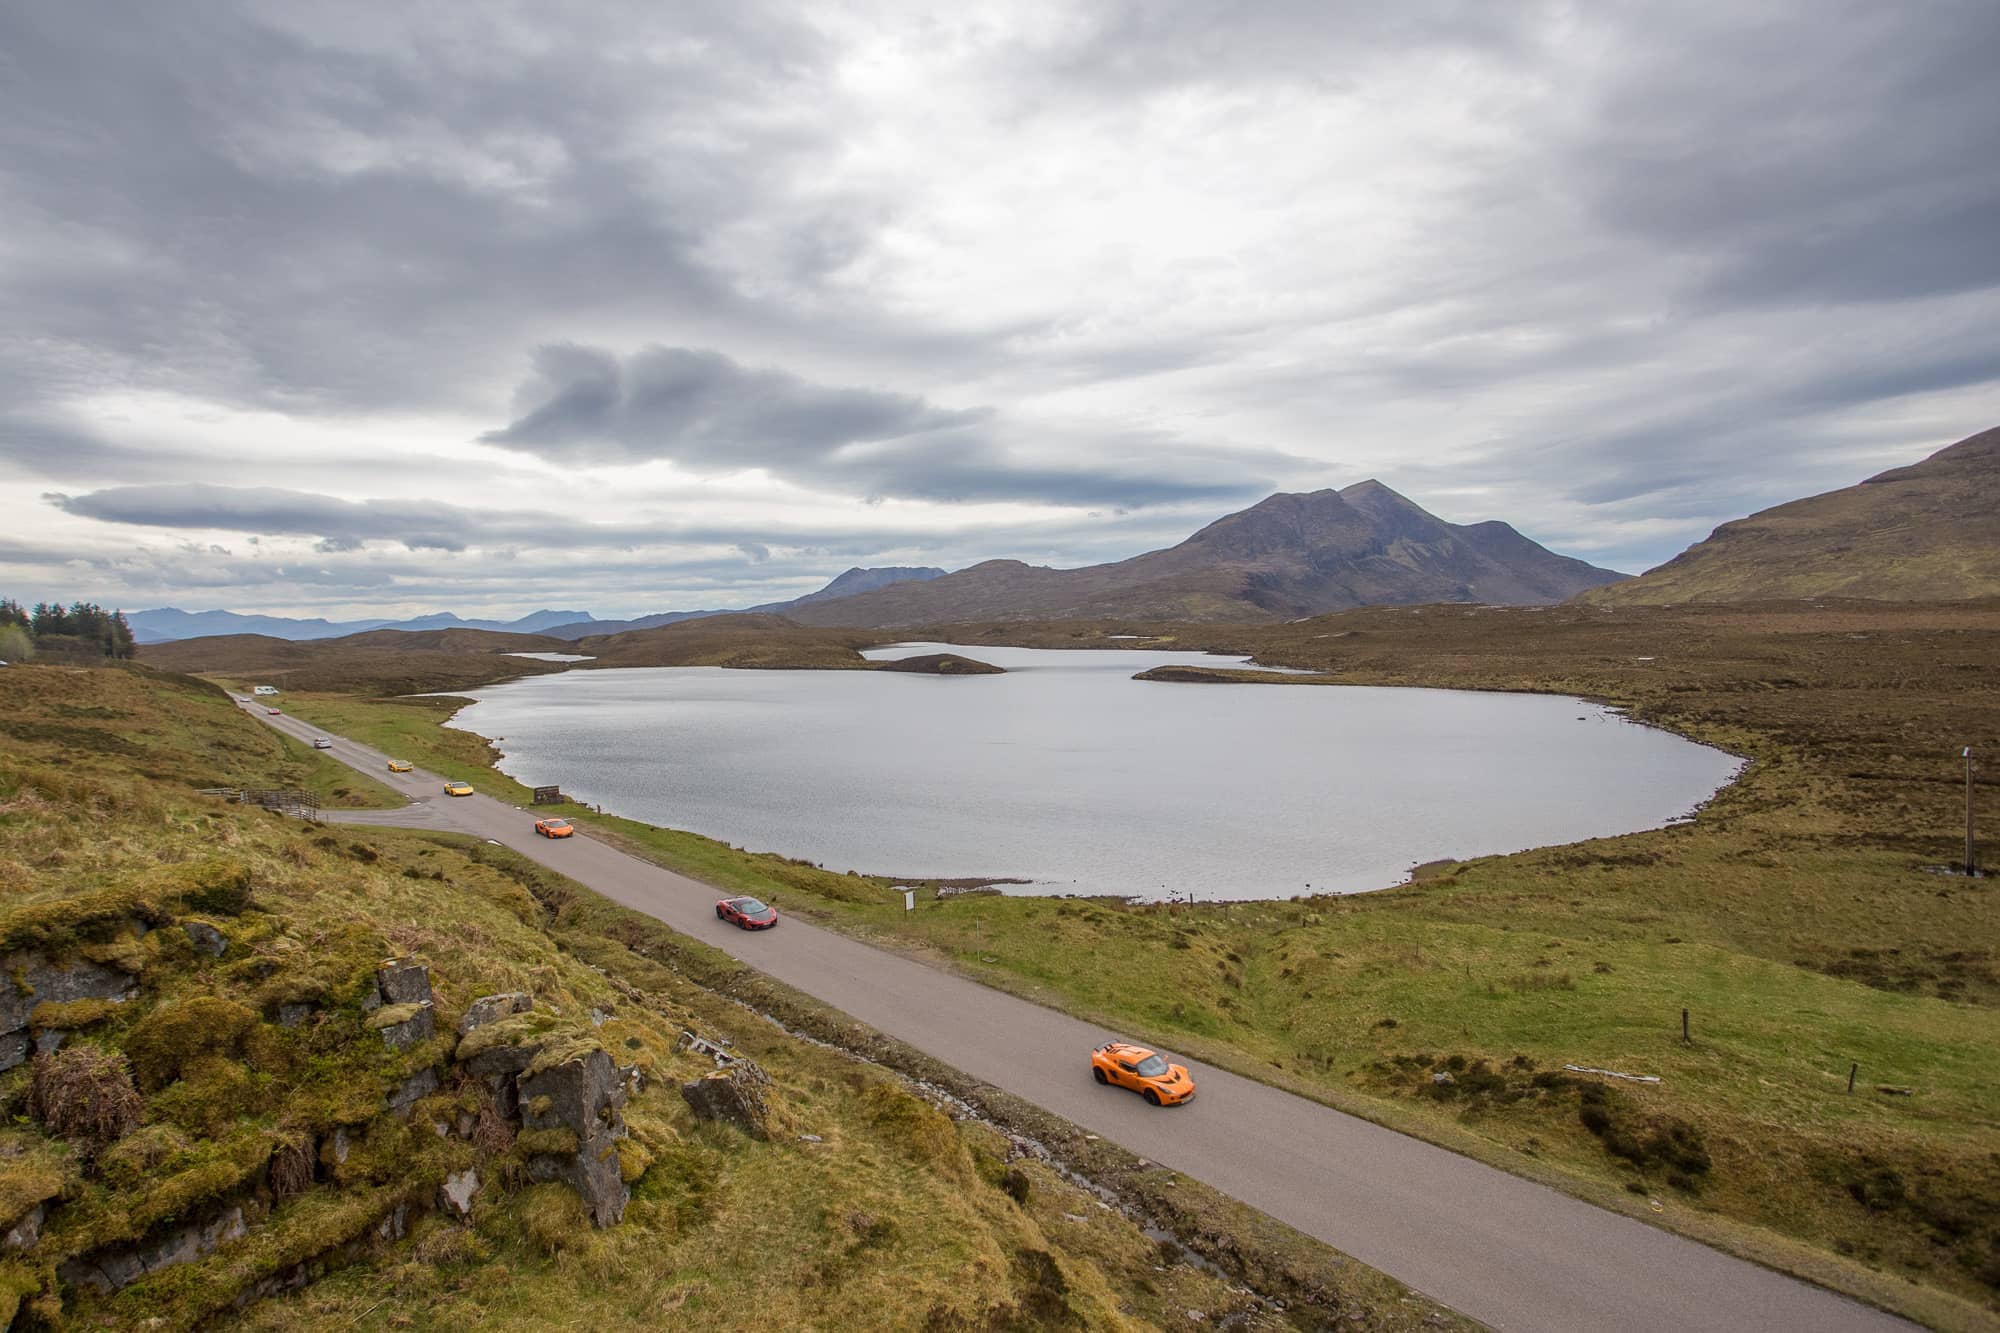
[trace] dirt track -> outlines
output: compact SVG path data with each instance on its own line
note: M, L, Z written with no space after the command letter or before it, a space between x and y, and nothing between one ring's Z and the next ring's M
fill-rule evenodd
M1115 1033L795 919L755 934L725 926L713 914L718 891L582 836L552 842L533 833L534 815L485 796L446 798L441 777L422 771L389 775L385 755L335 736L331 755L412 798L406 810L328 815L342 821L462 832L504 844L964 1071L1236 1198L1497 1329L1587 1333L1609 1330L1812 1330L1819 1333L1912 1328L1892 1316L1355 1117L1188 1059L1200 1095L1185 1107L1163 1110L1092 1082L1086 1052ZM302 740L327 734L289 716L270 717L257 705L258 718Z

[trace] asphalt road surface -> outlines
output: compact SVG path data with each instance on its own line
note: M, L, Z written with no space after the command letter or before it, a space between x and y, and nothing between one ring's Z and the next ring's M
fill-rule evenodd
M534 814L483 795L446 797L439 774L387 772L385 755L246 700L258 718L299 739L329 738L332 756L411 798L412 806L392 812L340 812L339 821L455 831L499 842L747 963L877 1029L1305 1232L1492 1328L1540 1333L1727 1330L1880 1331L1915 1327L1875 1309L1369 1122L1183 1057L1199 1093L1180 1108L1153 1108L1131 1093L1094 1084L1087 1053L1104 1040L1125 1036L790 917L767 931L744 932L715 918L718 890L613 849L583 834L555 841L534 834Z

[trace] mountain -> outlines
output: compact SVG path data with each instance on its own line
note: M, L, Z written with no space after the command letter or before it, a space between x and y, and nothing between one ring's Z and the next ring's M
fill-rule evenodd
M785 614L800 624L881 628L982 620L1085 619L1248 621L1295 618L1377 604L1460 602L1517 605L1554 603L1627 576L1552 553L1500 521L1458 526L1439 519L1378 481L1368 480L1337 490L1274 495L1246 510L1220 518L1178 545L1115 563L1064 570L996 559L930 581L905 583L827 603L798 606Z
M2000 427L1951 444L1918 464L1886 471L1849 487L1774 507L1719 527L1708 538L1637 579L1586 594L1583 600L1601 604L1659 604L1837 597L1897 601L1946 601L2000 595Z
M531 634L550 626L590 620L590 613L583 611L541 610L513 621L465 620L449 612L402 620L378 618L345 622L241 614L222 610L190 613L176 608L160 608L127 615L137 643L159 643L214 636L251 634L293 641L306 641L333 638L380 628L417 631L457 628Z
M689 620L725 615L760 614L783 615L802 605L843 598L901 582L929 580L944 576L947 571L929 567L887 567L870 569L857 567L848 569L819 590L791 600L762 604L746 608L668 612L624 621L588 621L550 626L536 631L572 641L588 637L656 628Z

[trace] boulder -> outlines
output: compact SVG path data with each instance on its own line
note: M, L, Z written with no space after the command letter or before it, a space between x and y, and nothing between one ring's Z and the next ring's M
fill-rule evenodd
M0 1250L15 1252L31 1248L38 1242L46 1215L44 1203L37 1203L19 1218L0 1241Z
M35 951L23 950L0 958L0 972L7 980L0 980L0 1072L19 1064L30 1054L27 1030L33 1010L42 1003L64 1003L87 999L122 1001L134 994L138 980L127 972L82 958L54 961Z
M398 1116L407 1116L416 1102L436 1091L441 1084L436 1069L426 1067L401 1081L386 1097L387 1109Z
M375 1011L368 1020L368 1025L380 1034L390 1050L406 1050L433 1036L435 1031L434 1007L426 1001L420 1004L402 1003L385 1006Z
M191 920L182 923L182 928L190 943L198 954L210 957L221 957L227 948L227 940L217 928L207 923Z
M726 1067L681 1085L683 1099L698 1118L734 1124L756 1139L769 1140L769 1109L763 1093L769 1079L752 1061L737 1060Z
M480 1051L462 1062L465 1069L476 1076L515 1075L525 1071L540 1053L544 1043L538 1040L512 1045L496 1045Z
M470 1217L473 1199L481 1184L476 1168L469 1167L463 1171L447 1176L439 1191L439 1207L448 1215L462 1221Z
M410 1004L427 1004L433 1000L431 984L427 967L408 958L399 958L385 962L377 968L377 987L383 1004L391 1006Z
M621 1176L616 1142L627 1135L621 1112L626 1098L624 1077L609 1055L598 1047L523 1076L518 1081L519 1104L525 1129L567 1129L576 1136L577 1152L531 1157L527 1167L531 1179L563 1181L580 1195L600 1228L619 1222L630 1193Z
M522 992L509 992L484 996L474 1000L459 1023L458 1031L462 1035L505 1017L531 1011L533 1004L532 997Z

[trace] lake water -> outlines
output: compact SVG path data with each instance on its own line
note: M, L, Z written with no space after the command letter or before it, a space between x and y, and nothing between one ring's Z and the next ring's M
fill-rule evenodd
M500 741L503 771L527 785L560 784L567 794L625 816L844 869L912 877L1013 877L1033 881L1008 891L1248 899L1389 887L1418 862L1505 852L1658 826L1690 811L1736 773L1738 760L1583 702L1551 696L1354 687L1137 683L1131 675L1159 664L1233 665L1234 658L1142 650L1065 651L911 644L870 652L874 658L950 650L1007 668L1008 675L937 677L899 673L688 668L577 670L480 689L451 723Z

